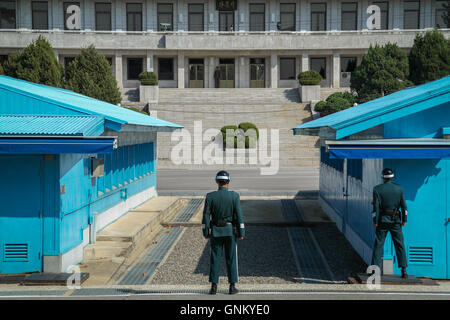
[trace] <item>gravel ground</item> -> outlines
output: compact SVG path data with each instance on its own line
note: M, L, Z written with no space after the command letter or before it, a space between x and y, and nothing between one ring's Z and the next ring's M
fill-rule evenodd
M333 225L321 225L311 228L311 229L336 279L334 280L339 280L346 281L347 277L355 273L365 272L367 265L355 251L342 233Z
M242 241L238 241L239 282L245 284L278 284L295 283L294 278L299 277L292 253L286 228L276 227L253 227L249 226L246 231L248 236ZM200 228L191 227L186 229L182 237L175 246L167 259L157 270L150 284L207 284L209 273L209 256L210 250L209 241L204 239ZM222 256L222 270L219 282L223 284L228 282L226 275L225 260Z

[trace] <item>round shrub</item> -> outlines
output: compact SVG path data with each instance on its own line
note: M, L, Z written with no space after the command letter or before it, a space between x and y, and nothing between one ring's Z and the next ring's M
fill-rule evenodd
M322 77L317 71L311 70L303 72L301 72L298 76L298 78L300 85L319 85L322 80Z
M158 80L157 75L153 72L141 72L139 75L139 80L140 80L142 85L147 85L154 86L158 85Z
M329 100L327 100L326 109L325 111L329 113L332 113L340 111L348 108L352 106L351 105L349 101L343 98L339 97L336 97Z
M248 122L242 122L244 123L240 123L238 126L239 129L243 130L244 134L247 130L252 129L254 129L256 133L256 141L250 147L249 138L251 137L247 136L245 138L245 148L255 148L256 146L256 142L259 138L259 131L256 125L252 123Z
M317 112L323 113L325 111L327 103L326 101L320 101L314 106L314 110Z
M346 100L350 103L351 106L353 106L356 101L356 98L351 93L347 92L337 92L332 94L325 100L327 101L331 101L337 98L342 98Z
M235 133L237 129L238 131L238 127L235 125L227 125L221 128L221 132L223 140L223 147L226 148L226 131L230 129L234 130ZM237 138L238 137L234 136L234 147L238 146L237 145Z

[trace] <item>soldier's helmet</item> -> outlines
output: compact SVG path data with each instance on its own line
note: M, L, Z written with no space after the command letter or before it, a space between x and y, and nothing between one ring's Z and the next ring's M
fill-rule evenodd
M230 177L229 173L226 171L223 170L219 171L216 175L216 176L215 180L218 181L229 181L231 180Z
M383 168L382 174L382 178L389 179L394 177L394 171L389 168L385 168L384 170Z

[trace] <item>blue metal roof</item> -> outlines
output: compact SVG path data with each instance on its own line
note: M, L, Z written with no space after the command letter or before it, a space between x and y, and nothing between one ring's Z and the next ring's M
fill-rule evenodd
M408 88L391 94L321 118L303 124L292 128L295 134L318 134L318 129L326 127L335 130L336 140L378 125L384 123L445 103L450 102L450 75L441 79L418 86Z
M103 117L107 120L120 124L125 124L174 129L183 128L183 126L149 116L115 105L89 97L64 89L47 86L5 76L0 76L0 88L33 98L54 105L88 115L97 115Z
M59 116L37 115L0 115L0 135L46 135L83 136L97 136L104 132L104 119L99 116Z

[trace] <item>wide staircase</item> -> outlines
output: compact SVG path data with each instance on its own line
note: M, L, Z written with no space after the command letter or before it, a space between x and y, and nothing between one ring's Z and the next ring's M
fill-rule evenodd
M171 160L171 150L179 141L171 142L171 133L158 133L158 168L215 168L262 167L258 153L258 165L250 164L247 156L244 164L236 164L236 158L233 165L208 165L204 163L195 163L195 158L199 154L194 152L194 121L202 121L202 132L211 128L219 129L226 125L237 125L242 122L250 122L255 124L259 130L266 129L268 145L267 155L270 156L274 146L272 142L270 129L279 129L279 167L318 167L319 160L318 137L294 136L291 128L312 119L307 105L299 103L298 88L268 88L198 89L183 89L161 88L159 92L158 106L151 106L151 115L182 125L191 134L191 164L175 165ZM203 141L202 151L211 142Z

